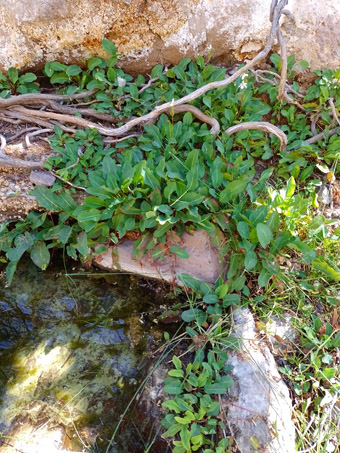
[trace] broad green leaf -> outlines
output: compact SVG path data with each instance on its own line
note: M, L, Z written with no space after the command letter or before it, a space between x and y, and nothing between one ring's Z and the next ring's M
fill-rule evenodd
M60 192L57 196L57 201L61 209L62 209L66 212L72 211L78 207L77 203L75 201L72 197L69 192Z
M255 252L253 251L246 251L245 254L244 265L246 270L248 271L252 269L256 266L258 259L257 261L257 256Z
M163 70L163 66L160 64L157 65L152 69L151 74L151 78L156 78L160 76L162 74Z
M43 270L45 270L47 267L50 261L50 254L45 242L41 241L39 241L32 247L30 252L30 256L34 264Z
M160 185L159 180L158 180L150 169L151 168L146 167L143 169L144 175L144 183L149 186L153 190L157 188L160 188Z
M245 180L236 180L231 182L227 185L227 186L220 194L220 202L222 203L226 203L228 202L245 190L247 183Z
M101 211L92 208L82 212L77 216L77 220L80 222L86 222L91 221L95 222L99 220L101 216Z
M266 224L270 229L273 233L277 231L279 231L278 230L280 226L280 217L279 215L275 210L270 216L267 221Z
M178 274L178 279L187 287L194 290L194 291L198 291L200 286L200 285L199 281L195 279L195 278L188 274L182 273L183 274Z
M191 322L195 320L201 325L206 319L207 316L205 312L200 309L196 308L191 308L193 309L186 310L182 312L182 318L184 322Z
M229 285L226 283L218 286L215 290L215 294L217 294L219 298L224 298L227 294L229 289Z
M88 249L88 245L87 236L86 232L82 231L84 232L79 233L77 239L77 249L82 256L87 256L89 252Z
M103 59L99 57L92 57L88 62L88 68L91 72L94 68L98 67L102 67L103 65Z
M215 294L207 294L203 297L203 301L207 304L214 304L219 302L219 297Z
M294 194L296 185L295 180L296 179L292 176L291 176L288 181L287 184L286 193L286 197L289 198Z
M11 82L15 85L18 80L18 70L16 68L12 67L11 66L8 70L8 76Z
M34 82L37 78L37 76L35 74L31 73L26 73L19 77L19 83L21 84L30 83Z
M225 376L225 381L221 382L216 382L211 384L207 384L204 388L204 391L208 394L225 394L227 389L233 384L233 379L229 376Z
M68 240L72 230L72 227L68 226L69 225L65 225L61 228L60 233L60 240L62 244L66 244Z
M224 302L223 305L225 306L236 305L240 303L240 298L239 294L238 294L232 293L234 294L229 294L224 297L223 302Z
M330 278L335 281L340 281L340 273L326 262L323 257L319 257L313 261L312 264L313 268L319 270L329 277Z
M72 65L68 66L66 70L66 74L69 76L75 76L81 73L82 71L82 70L79 66L74 64L75 65Z
M260 273L258 277L258 283L260 287L267 287L267 286L272 275L272 274L265 269L263 268Z
M6 278L9 284L11 284L15 273L17 268L18 261L12 261L7 265L6 270Z
M183 425L176 423L175 424L171 425L167 431L162 435L163 438L174 437L177 433L181 431Z
M63 64L59 62L55 61L56 62L51 62L51 69L54 71L61 71L65 72L67 68L67 65Z
M248 239L249 237L249 226L245 221L241 221L237 223L237 230L242 238L244 239Z
M101 198L93 196L88 196L90 197L86 197L83 204L88 207L91 208L100 208L105 207L107 206L103 200Z
M176 422L180 423L182 425L186 425L190 424L192 420L191 419L190 417L184 416L186 417L181 417L175 416L174 418Z
M182 259L186 259L190 258L189 254L186 250L182 249L179 249L179 250L175 252L178 258Z
M182 368L182 363L180 359L175 355L174 355L172 359L172 361L174 365L177 370L181 370Z
M115 47L114 43L106 39L103 39L102 42L102 48L108 53L113 56L115 56L117 52L116 45Z
M182 393L183 389L183 385L179 379L173 378L170 377L165 380L164 391L170 394L173 394L178 395Z
M26 232L25 234L18 236L15 240L15 247L10 249L7 253L7 255L10 261L14 261L15 262L19 261L22 256L29 248L33 246L34 242L32 235L30 233Z
M63 72L55 72L50 79L50 83L55 84L55 83L62 84L66 83L70 81L70 77L65 73Z
M175 370L170 370L168 373L169 376L180 378L184 377L184 371L182 370L177 369Z
M270 229L267 225L262 223L258 223L256 227L256 231L258 239L262 247L265 248L272 241L273 237L273 235Z
M167 408L177 413L180 413L181 411L181 409L177 403L173 400L168 400L164 402L163 401L162 406Z
M53 192L52 191L52 190L42 186L36 186L31 193L32 193L40 205L41 206L49 210L58 211L60 211L60 206L58 200L58 195Z
M324 216L320 214L320 215L315 216L312 220L308 226L309 229L316 230L325 224L325 220L326 220Z
M180 437L182 441L183 447L188 451L190 451L190 442L191 436L190 432L187 428L183 428L180 433ZM176 420L176 417L175 418Z
M159 238L160 237L173 227L173 224L169 223L171 222L166 222L165 224L156 229L153 235L155 238Z

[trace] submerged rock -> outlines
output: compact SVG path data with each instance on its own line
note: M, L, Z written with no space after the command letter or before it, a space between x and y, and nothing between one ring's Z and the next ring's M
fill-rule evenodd
M161 295L139 285L137 279L124 276L115 276L115 285L110 285L101 279L77 278L77 283L61 276L56 279L56 269L43 273L31 263L22 262L10 288L0 284L0 430L7 438L0 438L0 452L49 453L69 451L82 452L84 445L101 448L105 451L110 441L116 425L136 390L144 368L149 365L148 353L155 349L163 334L152 321L157 312L157 303L161 304ZM118 453L143 452L143 442L134 430L136 422L127 424L116 436L115 443L109 451ZM154 422L146 412L139 411L139 416L152 427Z

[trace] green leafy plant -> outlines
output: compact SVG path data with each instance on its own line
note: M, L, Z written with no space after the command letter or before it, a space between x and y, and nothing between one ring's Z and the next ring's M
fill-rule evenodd
M209 126L189 113L161 115L155 123L144 126L139 136L109 143L93 128L78 130L72 135L57 127L50 143L54 153L45 163L46 168L59 176L52 188L36 187L31 193L46 212L30 212L24 220L3 222L0 226L0 249L6 266L7 278L10 283L23 253L29 253L33 262L43 270L48 266L54 249L61 249L72 259L89 260L125 238L134 238L133 256L138 259L146 253L156 260L163 260L167 254L174 254L180 259L188 259L188 253L181 248L180 237L184 231L205 230L221 253L221 276L213 286L198 282L189 275L179 276L190 297L181 314L194 356L185 362L175 357L164 388L173 397L162 405L169 410L164 419L165 438L172 438L175 452L198 451L223 453L228 447L227 439L221 439L220 397L231 384L225 349L238 347L229 336L226 319L229 306L249 302L256 308L283 298L288 305L293 300L300 311L309 298L317 294L328 304L335 300L329 289L340 281L340 268L338 259L340 230L321 212L316 191L326 181L330 184L338 174L339 134L331 130L334 118L339 109L339 72L326 69L315 72L316 80L303 96L294 74L307 68L306 62L296 62L292 56L288 60L288 81L291 94L298 95L301 105L277 101L279 73L282 65L277 53L270 56L273 66L267 71L247 73L226 87L210 91L191 103L203 113L218 120L221 128L216 137L210 133ZM76 108L72 95L85 92L89 108L108 115L111 122L121 124L133 116L138 117L152 111L157 104L178 99L208 83L225 79L226 70L206 63L201 56L195 61L186 58L170 69L158 65L153 68L149 83L142 74L134 78L116 66L118 55L113 43L104 39L103 50L109 55L107 59L95 56L81 65L65 65L58 62L46 62L44 73L59 91L69 96L69 104ZM329 323L321 334L319 322L314 316L312 326L307 323L297 324L302 336L301 347L310 351L281 370L292 380L297 397L313 390L316 395L314 413L318 410L318 401L339 389L334 380L339 372L331 363L331 356L338 345L338 333ZM8 77L0 73L0 97L39 91L36 75L30 73L19 75L17 69L9 68ZM238 123L265 120L278 126L287 134L287 151L281 151L279 139L260 130L245 130L230 136L223 130ZM278 282L286 283L292 290L283 296L278 292ZM321 133L321 139L309 141L314 134L312 123ZM259 170L259 161L266 162ZM308 410L302 405L301 413Z
M40 91L39 85L36 81L38 76L32 73L26 73L22 75L19 75L18 70L13 67L9 67L7 76L0 72L0 96L3 98L7 98L11 96L9 95L17 94L36 93Z

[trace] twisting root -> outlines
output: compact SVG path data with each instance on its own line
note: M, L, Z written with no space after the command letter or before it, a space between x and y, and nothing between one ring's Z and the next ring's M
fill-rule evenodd
M31 93L14 96L4 99L0 97L0 108L6 108L15 105L36 104L40 104L45 102L43 101L67 101L81 99L92 96L98 90L94 89L89 91L76 94L72 96L51 94Z
M281 76L278 93L278 100L284 100L289 103L293 104L300 108L301 110L305 111L304 107L297 101L290 98L287 94L285 87L286 87L287 73L287 53L286 46L280 27L277 30L277 37L280 45L281 51Z
M27 147L30 147L31 145L30 139L31 137L39 135L50 132L53 132L53 129L40 129L34 132L28 133L27 134L25 137L25 142Z
M304 141L308 144L313 144L318 142L318 140L322 140L324 137L324 131L323 131ZM339 126L328 131L327 135L330 137L336 134L340 134L340 130Z
M270 133L274 135L279 139L281 144L280 149L281 151L285 151L287 144L287 138L284 132L274 125L270 123L266 122L244 122L233 126L224 131L229 135L245 130L249 130L253 129L257 130L261 130L267 133Z
M40 130L40 128L36 127L31 127L24 129L20 131L14 135L11 136L7 138L7 141L8 143L16 139L22 135L33 131Z
M214 118L210 117L202 112L196 107L192 105L188 104L183 104L185 105L181 105L174 108L174 114L189 112L191 113L197 118L201 121L206 123L210 125L211 126L210 133L216 136L220 129L220 126L218 121ZM171 115L173 111L169 110L165 112Z
M211 126L210 133L216 136L220 129L219 122L214 118L210 117L202 112L201 110L194 106L189 104L185 104L169 109L163 112L170 116L172 116L176 114L189 112L193 114L197 118L201 121L206 123ZM152 122L157 121L155 117ZM147 124L151 124L151 122Z
M73 115L77 113L83 115L81 116L86 116L95 118L104 121L112 123L118 122L118 119L108 114L99 112L92 108L87 109L85 108L79 108L76 106L73 107L65 105L62 105L54 101L49 102L49 107L54 111Z
M56 173L54 171L50 171L48 172L56 178L62 181L67 185L78 190L85 191L86 193L86 188L79 186L75 185L72 183L66 180L61 177Z
M0 136L0 144L1 142L0 149L0 154L2 154L5 148L7 143L6 144L6 139L1 133Z
M340 125L340 121L336 111L335 106L333 100L333 98L330 98L329 97L328 102L331 108L332 112L333 120Z

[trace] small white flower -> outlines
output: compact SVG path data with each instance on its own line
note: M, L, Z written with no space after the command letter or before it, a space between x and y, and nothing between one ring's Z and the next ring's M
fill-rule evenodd
M247 87L247 83L245 82L241 82L240 86L238 87L242 90L245 89Z

